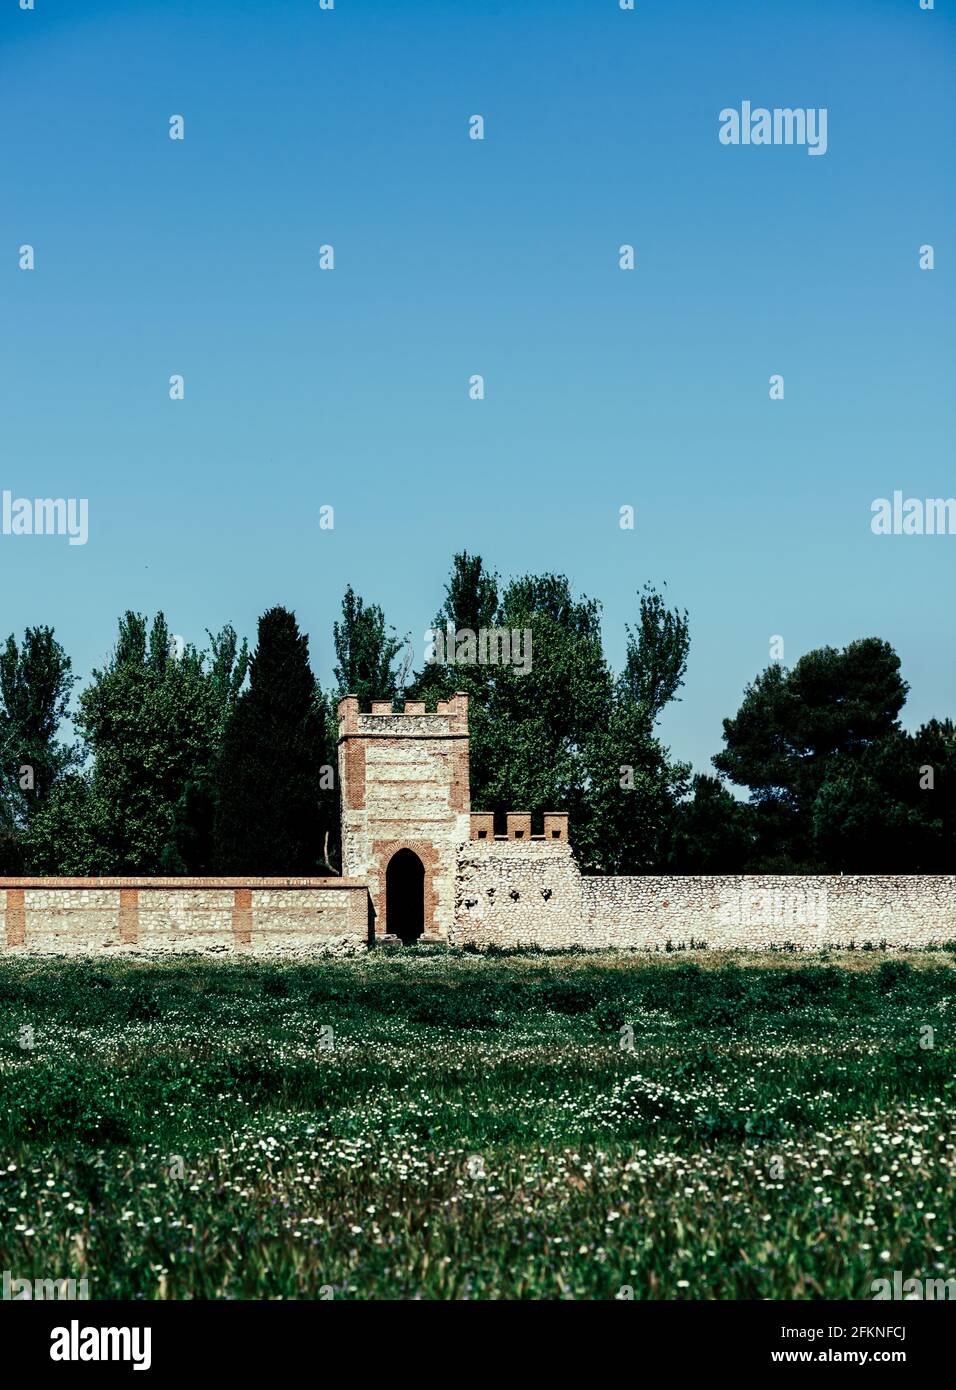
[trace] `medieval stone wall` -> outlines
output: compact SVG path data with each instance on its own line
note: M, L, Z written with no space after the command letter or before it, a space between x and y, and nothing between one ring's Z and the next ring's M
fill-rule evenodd
M496 840L461 845L456 883L456 917L450 939L459 944L611 947L649 949L695 945L718 949L795 945L801 948L856 945L925 946L956 941L956 876L786 876L582 877L567 844Z
M536 944L555 948L582 942L582 878L566 841L510 839L472 840L459 847L456 887L455 923L449 937L455 944L498 945Z
M791 944L804 948L857 945L922 946L956 941L956 877L952 876L721 876L582 878L582 913L586 938L600 944L651 947L696 943L715 948L761 948Z
M131 878L0 878L0 949L91 954L106 949L131 949L163 952L217 949L296 951L326 945L363 944L368 938L369 920L368 892L365 883L343 879Z
M717 949L795 945L800 948L857 945L921 946L956 942L956 876L846 876L582 877L565 841L468 840L458 846L453 917L448 919L447 938L455 944L648 949L697 945ZM365 883L344 879L108 879L0 878L0 949L84 953L128 949L163 952L217 949L297 953L327 946L359 945L368 939L369 895Z

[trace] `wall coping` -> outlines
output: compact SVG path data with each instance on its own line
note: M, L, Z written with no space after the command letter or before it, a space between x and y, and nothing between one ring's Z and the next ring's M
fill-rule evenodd
M175 889L183 890L248 888L253 889L324 889L367 890L366 880L338 877L254 877L232 876L191 877L183 876L153 877L71 877L42 876L38 877L0 877L0 890L23 889Z
M940 881L956 882L956 874L896 874L892 873L846 874L696 874L661 875L652 874L610 875L586 873L582 872L582 882L632 881L646 883L664 883L694 881L705 882L720 882L763 883L771 880L775 883L788 883L825 882L838 884L842 882L911 880L915 882Z

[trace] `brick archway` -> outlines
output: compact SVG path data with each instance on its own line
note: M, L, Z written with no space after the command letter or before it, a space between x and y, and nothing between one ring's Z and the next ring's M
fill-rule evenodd
M401 840L397 841L374 841L372 846L376 869L375 880L376 884L375 901L376 916L375 935L382 935L393 931L388 920L387 872L389 864L400 851L408 850L421 861L424 870L423 915L422 940L435 936L435 915L438 899L435 883L435 877L438 866L438 847L427 841Z

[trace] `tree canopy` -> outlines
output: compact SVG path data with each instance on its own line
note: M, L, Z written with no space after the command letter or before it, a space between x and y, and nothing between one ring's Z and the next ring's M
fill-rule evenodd
M0 649L0 863L8 873L121 874L278 874L335 872L340 865L336 695L356 694L365 709L372 700L424 699L427 709L461 689L469 694L472 807L482 811L568 812L572 845L586 873L952 872L956 832L956 730L951 719L931 719L912 734L899 723L908 691L894 648L876 636L808 651L790 668L773 662L746 686L737 712L723 721L723 746L713 759L716 776L692 772L661 742L659 720L685 684L690 646L689 616L649 583L638 591L621 670L613 670L605 654L601 606L558 573L520 574L504 580L475 553L456 553L433 622L433 645L411 677L409 651L381 608L347 587L332 631L335 687L326 697L310 665L309 641L290 610L275 606L261 616L254 654L228 624L200 649L172 637L164 615L123 614L112 651L78 696L72 741L62 738L74 683L70 660L50 627L33 627Z

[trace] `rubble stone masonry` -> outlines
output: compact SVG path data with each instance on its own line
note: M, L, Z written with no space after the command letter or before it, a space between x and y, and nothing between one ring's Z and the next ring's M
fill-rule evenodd
M913 947L956 942L956 876L672 876L582 877L566 842L504 840L499 838L461 845L456 880L456 920L450 939L459 944L559 947L665 949L669 946L754 949L791 945L805 949L868 944Z

